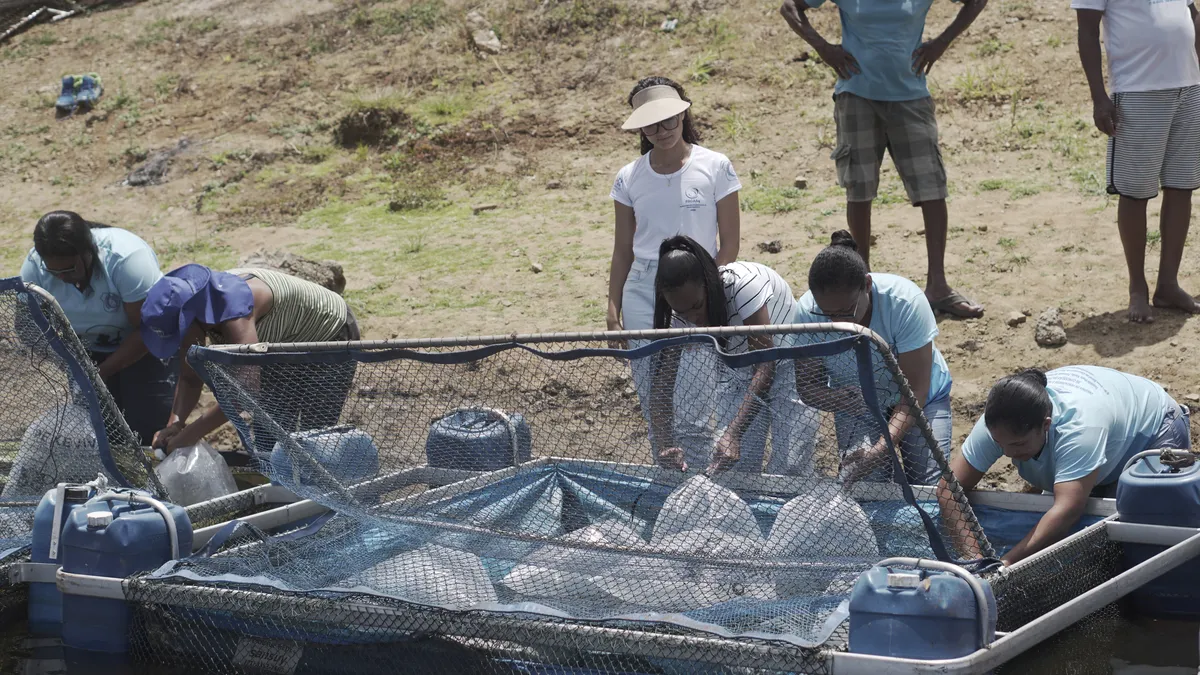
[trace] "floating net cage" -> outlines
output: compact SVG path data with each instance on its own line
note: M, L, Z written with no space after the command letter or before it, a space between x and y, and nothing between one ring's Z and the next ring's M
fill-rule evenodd
M859 575L884 557L905 556L965 563L994 553L928 428L888 348L867 331L831 325L625 334L629 344L612 345L593 336L532 336L520 339L194 349L188 359L210 386L262 472L280 485L337 513L286 536L271 536L232 522L203 555L176 562L124 584L136 618L136 658L157 666L231 673L274 665L281 672L389 672L402 662L417 672L763 672L825 672L828 651L846 648L847 597ZM884 430L910 410L913 432L897 445ZM941 487L911 484L908 475L946 481ZM739 350L750 339L761 349Z
M8 567L29 557L34 511L45 492L62 483L83 483L104 475L112 485L141 488L159 496L165 496L146 457L100 379L83 346L67 322L56 302L42 291L17 279L0 280L0 617L12 615L25 602L25 586L9 583Z
M162 499L170 498L159 482L150 461L97 372L85 348L54 299L39 288L14 278L0 280L0 623L20 617L27 597L25 584L10 581L19 564L29 560L35 509L45 493L61 483L86 483L104 475L111 487L134 487ZM190 519L198 529L278 506L280 501L294 501L294 497L268 487L239 493L188 507Z

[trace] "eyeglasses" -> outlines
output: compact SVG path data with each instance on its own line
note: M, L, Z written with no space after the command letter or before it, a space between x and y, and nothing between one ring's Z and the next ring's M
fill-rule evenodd
M646 136L651 136L657 134L661 126L661 130L671 131L678 127L682 117L677 115L661 121L655 124L647 126L641 128L641 132Z
M73 264L69 267L60 269L52 269L43 262L43 266L48 274L56 276L61 276L71 274L75 272L77 268L77 263Z
M849 311L823 312L818 310L814 310L811 312L813 315L830 319L853 319L857 318L857 311L863 297L860 295L859 299Z

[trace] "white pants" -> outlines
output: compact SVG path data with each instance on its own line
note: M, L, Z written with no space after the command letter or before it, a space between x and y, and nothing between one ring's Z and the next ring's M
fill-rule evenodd
M722 363L711 346L698 344L685 350L680 359L673 400L676 444L683 449L690 472L702 472L709 464L714 446L734 418L748 391L752 369L731 370ZM778 362L766 411L759 414L742 437L741 458L733 470L762 472L768 429L771 435L772 452L765 472L790 475L809 473L819 419L818 412L802 403L796 391L792 361ZM622 291L622 326L627 330L653 329L657 261L636 258ZM645 417L650 418L651 356L631 362L632 374ZM645 346L646 340L631 341L630 348ZM651 446L658 449L652 437Z

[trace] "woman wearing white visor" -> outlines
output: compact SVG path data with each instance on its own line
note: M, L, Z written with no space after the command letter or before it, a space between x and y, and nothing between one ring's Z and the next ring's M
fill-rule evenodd
M615 239L610 272L607 319L608 330L648 330L654 327L655 287L660 245L668 238L683 234L700 243L720 266L735 262L739 252L740 222L738 191L742 186L727 156L702 147L689 110L691 104L680 85L664 77L647 77L636 84L628 99L633 110L621 128L639 132L642 156L619 170L611 194L615 204ZM687 392L678 389L676 411L684 440L695 433L697 442L704 442L711 433L698 425L709 418L714 401L696 394L716 388L715 371L707 358L712 352L700 351L683 356L680 363L680 382L688 382ZM633 374L644 409L649 395L648 359L638 359L633 362Z

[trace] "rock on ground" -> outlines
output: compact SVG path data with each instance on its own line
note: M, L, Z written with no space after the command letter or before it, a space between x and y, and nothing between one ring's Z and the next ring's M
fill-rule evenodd
M1010 312L1006 321L1007 325L1011 327L1016 327L1026 322L1027 316L1020 312Z
M260 267L275 270L316 283L339 294L343 294L346 284L342 265L331 261L317 261L283 251L258 251L249 255L241 262L240 267Z
M1067 344L1067 336L1063 325L1059 308L1055 307L1046 310L1039 316L1035 330L1035 340L1040 347L1059 347Z
M127 176L123 184L127 186L138 186L157 185L165 182L165 177L169 169L171 161L175 156L190 147L190 141L186 138L182 138L176 146L155 152L142 164L131 171Z
M468 30L471 34L474 47L480 51L491 54L499 54L502 50L502 45L498 37L492 28L490 22L477 11L471 11L466 16L466 23Z

